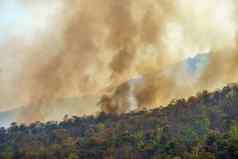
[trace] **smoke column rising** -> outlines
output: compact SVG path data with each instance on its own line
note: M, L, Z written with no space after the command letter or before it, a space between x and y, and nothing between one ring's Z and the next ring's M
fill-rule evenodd
M166 103L171 99L190 95L203 89L212 89L231 81L236 81L236 77L228 75L236 73L237 57L236 41L237 37L237 2L233 0L183 0L169 1L165 0L131 1L99 0L95 2L94 0L52 1L49 6L48 1L35 1L30 3L23 0L18 2L28 11L26 15L34 18L24 20L29 28L18 38L5 40L5 48L13 47L15 52L20 50L24 55L19 72L14 74L13 83L20 83L19 89L13 91L19 99L19 102L31 106L27 112L23 112L19 120L26 122L44 119L44 114L40 113L43 106L52 101L60 98L89 95L94 96L104 96L104 105L102 109L107 112L127 112L130 99L138 107L144 107L150 105L158 105ZM195 55L209 51L209 64L201 73L196 82L180 83L181 79L190 81L191 77L181 71L180 67L170 70L170 68L175 67L179 62ZM136 82L138 86L132 89L124 82L138 76L143 78L142 82ZM19 46L18 41L31 37L27 43ZM33 22L36 17L42 17L42 21ZM16 26L8 32L12 33ZM31 31L34 27L37 33ZM43 29L39 32L38 26ZM133 98L128 99L132 94Z

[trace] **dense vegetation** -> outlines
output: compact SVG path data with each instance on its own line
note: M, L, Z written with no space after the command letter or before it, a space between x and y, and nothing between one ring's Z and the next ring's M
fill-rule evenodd
M49 122L44 124L39 122L34 123L28 126L13 123L9 129L0 128L0 158L3 159L216 159L232 159L238 158L238 86L233 84L210 94L206 91L200 93L195 97L191 97L187 100L181 99L171 102L167 107L148 111L133 112L128 114L123 114L119 116L102 113L96 117L73 117L69 119L65 118L64 122Z

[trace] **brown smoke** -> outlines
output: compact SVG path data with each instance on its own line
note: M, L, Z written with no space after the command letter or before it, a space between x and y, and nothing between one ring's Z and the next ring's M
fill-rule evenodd
M189 34L194 34L191 39L197 42L197 46L202 45L208 45L210 50L208 55L209 62L205 69L201 73L200 77L196 81L192 81L192 78L185 74L180 71L179 65L171 66L171 71L168 75L162 70L159 69L158 65L156 66L156 70L147 66L151 66L146 62L146 67L142 67L144 81L138 84L134 84L137 88L133 90L132 95L130 95L131 89L130 83L125 83L120 86L114 93L111 97L105 97L101 100L103 108L106 112L115 112L120 113L128 111L131 104L129 101L128 97L131 96L137 101L136 109L140 108L154 106L158 106L162 104L167 104L173 99L187 97L205 89L210 90L216 89L223 86L228 83L237 82L237 68L236 70L238 55L236 41L230 39L226 37L222 37L220 42L215 40L211 41L205 39L206 31L201 28L197 34L194 29L200 26L194 26L192 20L189 26L184 26L189 30L190 30ZM182 76L183 84L180 84L177 75ZM204 19L204 27L210 27L208 22ZM164 60L168 62L172 60L167 55ZM195 24L199 25L200 24L195 21ZM186 47L183 43L181 47ZM213 30L212 35L216 32ZM173 41L171 41L171 45L173 45ZM236 33L233 39L235 39Z
M155 0L144 1L144 0L133 1L123 0L118 1L114 0L75 0L73 1L64 1L64 11L58 15L59 22L56 25L56 38L47 38L46 42L48 47L39 49L38 47L29 50L32 52L46 52L50 56L46 56L39 60L36 55L26 59L25 65L21 75L22 98L27 99L27 104L32 108L23 113L21 120L30 122L44 119L44 114L40 111L50 102L65 97L91 95L92 96L103 96L100 103L104 112L126 112L135 108L127 109L132 105L139 108L167 103L174 98L187 96L206 88L216 87L219 82L224 83L237 79L227 75L236 73L237 57L236 51L232 47L231 43L233 39L230 34L216 27L220 20L215 21L212 15L211 19L194 9L204 1L193 3L186 1L179 0L171 2L164 0L159 1ZM210 62L198 81L194 83L190 83L190 78L180 70L178 63L202 50L208 49L212 52L209 56ZM139 75L144 79L133 88L127 81ZM216 8L214 0L210 0L205 9L206 13L214 12L210 9ZM187 84L179 84L177 76L182 76L184 80L188 80ZM232 25L227 25L228 29L233 29ZM219 38L224 40L224 43L219 42ZM59 46L58 41L62 41L62 45ZM226 51L231 53L227 56Z
M146 7L146 13L142 15L142 20L136 20L131 9L136 4L125 0L119 1L115 1L109 0L101 2L80 0L72 2L66 2L65 6L65 10L72 10L69 14L62 16L60 25L58 27L62 28L64 45L57 54L42 62L38 62L35 56L27 61L25 69L23 73L24 77L23 83L24 89L28 91L24 96L30 96L28 104L34 107L38 107L33 112L39 113L42 105L58 98L66 96L74 96L87 94L98 95L98 92L109 86L114 89L123 82L130 78L129 74L133 75L135 71L133 67L137 54L138 46L143 43L144 45L154 43L156 43L159 36L159 20L163 18L156 19L155 9L151 10ZM42 115L35 115L31 111L26 116L32 114L33 117ZM50 42L51 46L56 48L54 41ZM43 49L40 51L49 51ZM42 119L33 119L37 121Z

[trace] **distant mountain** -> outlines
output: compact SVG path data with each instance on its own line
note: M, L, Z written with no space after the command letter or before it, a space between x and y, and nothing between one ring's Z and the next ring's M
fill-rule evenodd
M41 106L39 110L42 115L43 113L43 121L47 121L54 120L61 121L65 115L74 116L80 116L94 114L98 113L100 111L100 107L96 105L100 97L92 96L86 96L82 97L78 97L64 98L56 100L51 102L46 105ZM24 106L26 107L21 107L10 111L4 112L0 112L0 127L3 126L8 126L13 122L17 122L19 117L24 118L24 112L26 112L32 109L32 107L28 107Z
M207 53L203 53L205 54L199 54L196 56L192 58L188 58L188 59L184 61L182 65L184 65L187 71L191 73L192 74L196 74L200 72L209 62L209 54Z
M0 127L5 126L3 127L8 126L13 122L16 121L17 116L19 115L22 109L24 109L23 107L21 108L15 109L10 111L4 112L0 112Z

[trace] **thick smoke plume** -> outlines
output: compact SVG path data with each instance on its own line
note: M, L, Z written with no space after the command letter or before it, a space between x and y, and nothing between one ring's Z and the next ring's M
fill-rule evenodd
M41 113L42 107L46 107L47 103L60 98L89 95L102 97L99 103L103 111L108 112L120 113L142 108L164 104L168 103L171 99L188 96L204 89L213 89L228 82L237 81L236 72L237 61L238 57L236 41L237 37L237 2L233 0L177 0L173 1L163 0L139 0L135 1L121 0L78 0L66 1L62 1L62 7L56 15L55 22L47 35L43 38L43 42L26 49L26 52L36 52L25 59L23 68L18 79L21 84L21 98L31 108L23 112L20 120L26 122L38 120L44 120L44 113ZM195 79L181 68L180 62L188 58L204 52L208 53L208 63ZM45 55L39 58L39 54Z

